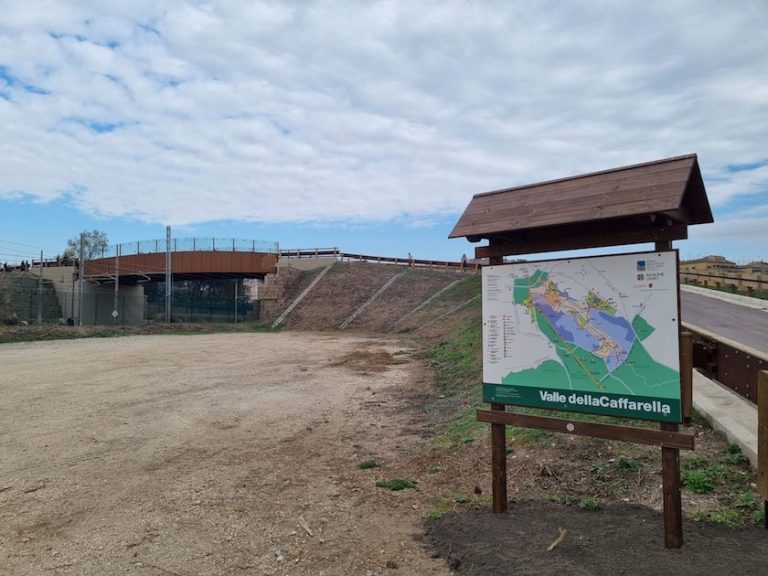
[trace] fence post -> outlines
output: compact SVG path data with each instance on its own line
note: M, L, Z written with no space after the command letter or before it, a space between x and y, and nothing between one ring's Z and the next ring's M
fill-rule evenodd
M768 371L762 371L758 373L758 396L757 394L758 405L758 491L763 500L764 506L764 526L768 530Z
M681 358L682 362L681 371L681 377L682 411L683 423L686 427L691 425L692 409L692 389L693 367L693 334L688 331L681 332Z
M43 256L43 250L40 253L40 270L38 282L38 303L37 322L40 326L42 323L42 312L43 290L43 269L44 265Z

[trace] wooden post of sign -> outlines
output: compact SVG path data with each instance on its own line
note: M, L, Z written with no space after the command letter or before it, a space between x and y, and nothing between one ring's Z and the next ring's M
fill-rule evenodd
M761 371L758 375L758 491L764 502L764 512L765 516L764 523L766 529L768 529L768 371Z
M692 414L692 398L693 360L693 337L692 333L688 331L682 332L680 341L681 347L681 403L683 422L684 426L690 426Z
M492 455L491 461L492 471L492 509L493 513L502 513L507 511L507 465L506 442L506 425L499 423L491 423L491 433ZM496 256L489 258L489 265L499 265L503 264L503 256ZM491 409L497 411L506 411L505 404L497 404L491 403Z
M662 446L662 483L665 548L679 548L683 545L682 520L681 482L679 449ZM679 432L679 425L675 423L662 422L660 427L662 431ZM672 250L672 241L657 241L654 248L659 251ZM682 344L680 336L680 320L678 317L678 342ZM680 308L680 292L678 279L678 316ZM681 408L685 401L681 397ZM681 354L681 372L683 363Z

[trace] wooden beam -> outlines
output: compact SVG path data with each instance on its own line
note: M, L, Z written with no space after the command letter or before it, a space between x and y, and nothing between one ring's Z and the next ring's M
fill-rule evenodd
M591 232L586 228L577 236L561 235L562 231L554 230L552 238L509 240L501 241L488 246L482 246L475 248L475 257L480 258L538 253L556 251L641 243L678 240L687 238L687 224L676 224L671 226L656 228L649 227L642 229L637 228L612 231Z
M686 427L691 425L692 410L693 348L693 334L688 331L682 331L680 340L681 352L680 356L681 360L680 374L681 376L681 403L683 423Z
M764 501L768 502L768 371L762 371L758 373L758 467L758 491ZM768 519L766 519L766 527L768 527Z
M679 451L678 447L671 447L662 445L662 482L665 547L669 549L679 548L683 545L682 520L681 482ZM662 423L660 432L664 432L672 434L678 433L678 424Z
M502 423L494 423L491 427L492 461L492 511L495 513L502 513L506 511L508 506L507 499L507 489L508 485L507 474L506 433L506 426ZM505 412L506 408L504 404L497 404L491 403L492 410L500 412ZM492 257L489 262L494 265L503 264L503 257Z
M487 422L493 424L502 424L547 430L554 432L586 436L680 449L694 450L694 435L686 433L607 424L550 417L503 412L492 410L478 410L476 414L478 421Z
M505 426L501 423L494 423L491 428L492 458L492 509L493 513L504 513L507 509L507 474L506 433ZM492 410L504 412L506 407L502 404L491 404Z

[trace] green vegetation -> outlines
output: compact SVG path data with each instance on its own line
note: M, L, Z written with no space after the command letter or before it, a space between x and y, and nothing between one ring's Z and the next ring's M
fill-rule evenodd
M385 564L386 568L391 569L398 569L399 565L396 561L392 560L387 560Z
M725 525L731 527L735 527L740 525L742 520L740 512L736 510L724 508L719 508L715 510L709 510L699 509L694 512L693 517L694 521L704 521L712 523Z
M576 497L568 495L564 495L561 499L561 503L566 506L576 505L580 503L580 499Z
M378 481L375 484L376 487L389 489L393 491L398 491L406 489L413 489L417 488L418 481L405 478L392 478L394 479Z
M586 499L580 503L580 508L587 511L597 511L601 509L601 504L598 500L592 499Z
M357 466L358 468L363 470L375 468L379 466L377 462L374 460L367 460L360 462Z
M636 460L624 457L620 457L618 461L618 466L619 470L627 472L635 472L639 470L642 465Z
M594 474L596 479L601 482L607 482L611 480L609 469L610 469L610 465L606 463L600 463L598 464L594 464L591 468L591 473Z
M734 443L730 443L726 449L726 453L723 459L725 463L733 465L747 464L749 461L747 457L743 453L740 447Z
M279 331L267 325L256 322L217 324L213 323L197 324L180 323L174 324L148 324L144 326L110 327L101 326L89 327L54 326L48 325L36 326L0 327L0 344L18 342L40 341L89 338L105 338L152 334L181 335L252 332L270 332Z
M682 483L684 487L696 493L709 493L715 491L715 480L709 469L683 469L681 473Z
M451 497L452 501L459 504L462 504L470 502L471 498L470 496L464 493L460 492L454 492Z
M447 512L448 511L440 510L431 510L426 515L428 519L434 520L438 520L442 518Z

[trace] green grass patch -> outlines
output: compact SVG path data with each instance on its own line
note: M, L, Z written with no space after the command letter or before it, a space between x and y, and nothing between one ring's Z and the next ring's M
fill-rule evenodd
M619 469L624 472L635 472L639 470L641 466L640 462L636 460L624 457L620 457L617 464Z
M598 500L592 499L584 499L580 504L580 508L587 511L597 511L601 509L602 505Z
M426 517L429 519L434 520L438 520L445 516L447 512L447 511L443 510L439 510L435 509L437 510L431 510L427 513Z
M377 462L374 460L367 460L360 462L357 466L358 468L363 470L375 468L379 466Z
M700 522L702 521L715 524L719 524L731 527L736 527L742 524L742 514L737 510L725 508L720 508L715 510L706 510L700 509L695 511L693 515L693 520Z
M684 487L696 493L710 493L714 491L716 486L714 478L708 469L700 469L683 469L681 473L682 483Z
M725 455L722 460L727 464L739 466L738 465L748 464L749 460L743 453L740 447L734 443L730 443L726 449Z
M378 481L375 484L376 487L388 489L394 491L398 491L406 489L416 489L419 481L405 478L392 478L394 479Z
M460 492L454 492L451 496L451 500L456 503L460 504L464 504L470 502L471 498L470 496L464 493Z

